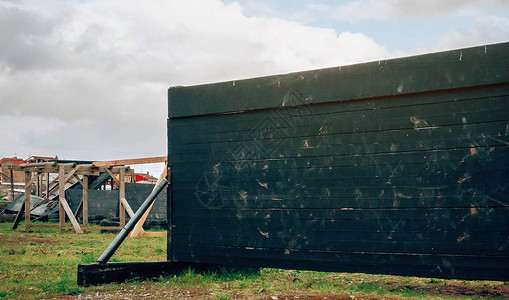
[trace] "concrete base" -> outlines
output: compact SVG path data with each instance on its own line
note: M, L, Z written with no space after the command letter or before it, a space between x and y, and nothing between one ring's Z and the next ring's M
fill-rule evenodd
M77 285L82 286L99 285L109 283L119 283L131 280L139 280L156 279L161 276L178 275L190 268L194 269L197 273L220 271L225 269L246 269L241 267L235 267L212 264L191 263L177 262L162 261L158 262L118 262L102 264L97 263L93 264L78 265ZM248 268L254 272L260 269Z

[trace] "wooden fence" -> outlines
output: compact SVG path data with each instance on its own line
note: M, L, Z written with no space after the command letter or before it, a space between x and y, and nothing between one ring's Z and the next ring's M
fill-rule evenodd
M456 278L509 280L509 43L505 43L419 56L252 79L169 89L168 162L172 169L172 184L169 190L168 216L171 227L168 237L168 261L242 265L269 267Z

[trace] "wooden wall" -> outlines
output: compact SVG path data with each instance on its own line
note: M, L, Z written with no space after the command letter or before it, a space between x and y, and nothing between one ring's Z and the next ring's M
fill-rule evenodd
M509 43L505 43L399 59L275 76L188 87L178 87L169 89L168 152L173 175L168 204L171 228L168 238L168 260L183 262L250 265L254 266L454 278L509 280Z

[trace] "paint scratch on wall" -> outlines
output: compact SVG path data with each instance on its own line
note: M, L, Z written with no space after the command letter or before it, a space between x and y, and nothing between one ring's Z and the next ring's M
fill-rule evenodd
M266 189L268 189L268 185L269 184L265 183L260 182L257 178L256 180L258 184Z
M261 235L267 238L269 238L269 233L268 232L264 232L260 230L262 229L258 228L257 229Z

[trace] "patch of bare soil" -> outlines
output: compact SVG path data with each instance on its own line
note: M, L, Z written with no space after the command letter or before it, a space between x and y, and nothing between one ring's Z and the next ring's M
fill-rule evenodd
M15 236L11 235L5 234L0 233L0 241L6 244L15 245L25 245L29 244L36 245L34 244L41 245L52 245L57 244L60 242L49 238L41 236L37 234L20 234ZM20 229L20 233L21 231L23 229Z
M466 283L459 283L436 284L432 284L416 288L417 289L422 291L428 295L443 295L460 296L483 297L501 297L501 296L509 298L509 285L497 284L490 285L484 284L470 285Z
M371 300L392 299L402 299L399 297L395 297L385 296L366 294L344 295L340 295L324 294L314 295L305 293L295 294L284 294L274 293L276 294L265 297L259 299L276 300L296 300L296 299L300 300L304 299L305 300L341 300L364 299Z
M338 300L371 299L375 300L386 299L404 299L404 297L361 293L336 295L332 294L321 294L314 291L303 291L293 292L289 291L281 292L272 292L268 291L256 292L250 289L246 290L233 290L227 289L213 292L206 287L181 288L169 285L167 286L156 286L152 283L143 282L139 284L121 284L117 290L107 290L108 287L98 291L101 287L88 291L83 294L75 296L64 296L58 299L128 299L220 299L221 296L235 299L291 300L299 299L310 300ZM505 285L501 282L489 282L486 284L479 282L445 281L440 283L432 283L420 285L406 285L399 283L399 288L403 287L409 290L418 290L423 292L428 296L451 296L456 297L460 296L479 297L505 297L509 298L509 285ZM394 282L395 288L398 283Z
M142 284L140 285L121 285L120 289L113 291L100 291L74 296L63 296L62 299L109 299L113 300L120 299L126 300L133 299L215 299L216 296L213 295L204 288L194 287L196 288L177 288L169 286L168 288L155 288Z
M112 300L121 299L125 300L130 299L217 299L221 296L227 297L233 299L251 299L274 300L293 300L297 299L306 300L341 300L364 299L373 299L377 300L384 299L401 299L401 297L394 297L366 294L344 295L320 294L301 292L296 293L286 292L270 292L266 291L257 293L250 291L246 292L230 290L219 292L212 292L204 287L182 288L178 288L170 286L163 288L159 287L157 288L143 283L139 285L121 285L120 290L110 291L98 291L75 296L64 296L60 299L78 300L87 299L110 299Z

